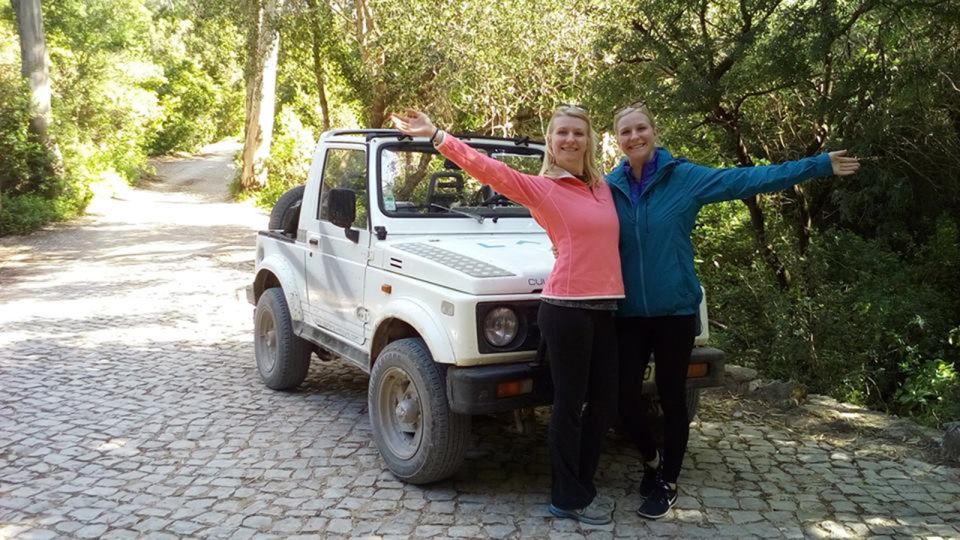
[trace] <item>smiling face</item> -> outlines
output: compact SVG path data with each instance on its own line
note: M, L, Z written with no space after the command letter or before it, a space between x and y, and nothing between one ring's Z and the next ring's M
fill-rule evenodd
M573 116L561 115L554 118L549 138L549 148L555 160L556 164L571 173L579 175L584 173L584 162L587 149L590 143L589 128L585 120Z
M627 157L632 167L641 167L652 157L656 147L656 130L647 115L639 111L632 111L619 118L616 126L619 148Z

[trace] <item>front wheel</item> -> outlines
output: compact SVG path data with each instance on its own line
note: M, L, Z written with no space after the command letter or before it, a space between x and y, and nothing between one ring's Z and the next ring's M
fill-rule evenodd
M370 376L368 395L368 407L374 440L389 469L400 480L414 484L425 484L446 478L454 474L462 463L470 427L470 416L454 413L449 408L446 393L445 381L441 366L435 363L424 341L418 338L408 338L395 341L386 346L377 358Z

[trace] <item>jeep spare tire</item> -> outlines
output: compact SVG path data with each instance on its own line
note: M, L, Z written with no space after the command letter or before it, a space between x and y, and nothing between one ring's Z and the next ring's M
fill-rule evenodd
M290 189L286 192L278 199L273 208L270 215L268 225L268 230L280 230L287 234L295 234L299 220L300 209L306 186L302 185Z

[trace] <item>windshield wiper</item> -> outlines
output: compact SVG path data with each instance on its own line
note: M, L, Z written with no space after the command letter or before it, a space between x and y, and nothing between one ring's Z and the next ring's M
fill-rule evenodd
M480 224L484 223L484 218L482 215L474 214L443 206L435 203L431 203L429 207L434 207L453 213L469 217L475 219Z

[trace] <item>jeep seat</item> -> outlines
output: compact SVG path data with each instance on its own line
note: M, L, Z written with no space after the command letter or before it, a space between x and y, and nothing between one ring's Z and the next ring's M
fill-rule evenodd
M448 207L455 203L463 200L464 182L463 176L458 172L436 172L430 175L430 181L427 194L426 203L428 207L428 212L439 210L431 206L435 204Z

